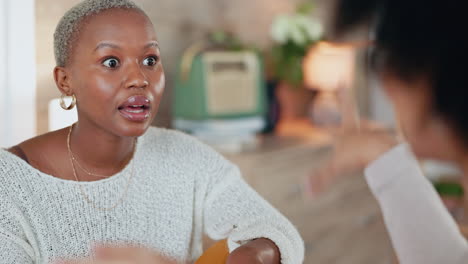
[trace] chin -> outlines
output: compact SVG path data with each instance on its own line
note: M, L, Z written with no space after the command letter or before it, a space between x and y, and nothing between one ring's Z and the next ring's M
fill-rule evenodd
M139 137L146 133L146 132L150 127L152 123L154 120L154 115L149 115L151 116L147 118L148 119L135 121L136 120L131 120L124 118L121 119L116 122L117 127L117 131L118 129L120 135L126 137Z
M454 148L446 140L436 139L431 138L427 140L416 139L412 140L408 140L413 152L417 158L422 159L431 159L443 161L456 161L456 153Z
M433 159L443 161L455 161L459 158L460 150L460 142L452 130L447 127L438 125L439 126L425 126L424 129L414 130L405 130L405 133L407 141L410 145L415 156L421 159Z
M122 136L127 137L139 137L146 133L146 132L149 128L151 124L151 121L145 121L147 122L129 124L125 124L119 127L118 129L120 133L118 133Z

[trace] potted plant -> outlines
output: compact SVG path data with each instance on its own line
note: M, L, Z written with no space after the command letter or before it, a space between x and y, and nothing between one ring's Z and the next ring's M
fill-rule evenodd
M293 119L307 114L307 106L311 98L311 92L305 89L303 85L303 79L302 62L306 54L310 47L321 39L323 31L321 23L311 15L314 8L312 4L308 2L299 6L294 14L281 14L274 18L271 29L271 36L273 41L273 45L269 53L270 79L276 83L276 95L280 105L281 119Z

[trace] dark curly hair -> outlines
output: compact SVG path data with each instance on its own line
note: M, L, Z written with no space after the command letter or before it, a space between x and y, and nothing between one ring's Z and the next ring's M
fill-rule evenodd
M468 43L466 33L466 19L468 15L462 0L337 0L333 31L339 35L349 31L359 25L366 23L374 30L375 46L372 65L378 70L382 67L402 79L406 80L423 76L430 81L434 108L433 111L451 124L468 146L468 75L465 71L465 66L468 61L467 55Z

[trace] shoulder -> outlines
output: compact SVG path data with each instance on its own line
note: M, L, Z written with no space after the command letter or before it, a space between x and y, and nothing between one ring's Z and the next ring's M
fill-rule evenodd
M21 181L23 175L27 175L28 171L27 163L11 151L4 149L0 149L0 193L4 193L9 191L15 182Z
M18 158L15 152L10 149L1 149L0 147L0 179L5 175L11 172L14 168L15 159L19 159Z
M7 151L21 159L29 163L28 158L24 151L21 147L22 146L18 145L12 147L8 149L5 150Z
M16 145L6 150L7 151L22 159L27 161L27 159L32 158L36 156L42 156L46 152L50 150L54 150L58 144L63 144L64 138L65 133L66 135L66 129L59 130L47 133L31 138Z
M5 180L12 179L19 179L21 175L31 174L31 166L27 163L34 163L40 161L42 157L46 156L50 158L56 158L51 154L55 154L55 147L60 139L60 132L56 131L35 137L27 140L19 144L7 149L0 149L0 182L4 183Z

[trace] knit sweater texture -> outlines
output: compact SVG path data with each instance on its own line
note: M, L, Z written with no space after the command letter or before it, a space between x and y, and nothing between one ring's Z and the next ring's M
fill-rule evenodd
M133 159L122 171L108 178L90 182L80 182L61 179L44 173L34 168L21 159L5 150L0 149L0 263L48 263L57 259L79 258L92 256L92 245L103 243L129 243L141 245L184 262L191 262L202 254L202 238L204 233L215 240L227 239L230 251L248 241L262 237L271 239L280 249L282 264L302 264L304 256L304 246L300 235L290 222L252 189L242 178L238 168L207 146L192 137L176 131L151 127L138 141ZM109 208L117 202L124 192L133 170L126 197L115 209L109 211L97 210L96 207ZM80 189L80 184L82 189L92 202L88 203Z

